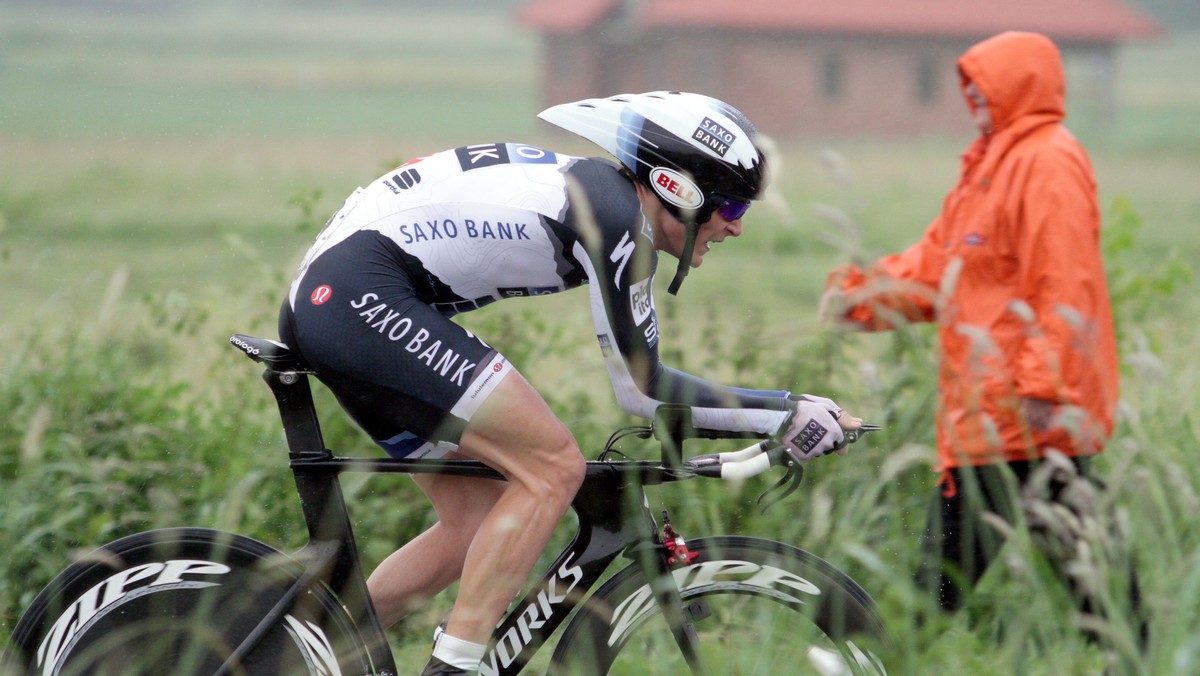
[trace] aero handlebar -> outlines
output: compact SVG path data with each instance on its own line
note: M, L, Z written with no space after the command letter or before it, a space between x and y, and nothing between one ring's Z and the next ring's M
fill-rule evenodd
M764 440L739 451L694 456L683 463L684 468L697 476L717 478L728 480L741 480L758 475L773 467L784 465L790 466L803 462L787 451L783 446L772 440ZM868 432L879 430L880 426L863 424L860 428L844 432L845 438L838 448L857 442Z

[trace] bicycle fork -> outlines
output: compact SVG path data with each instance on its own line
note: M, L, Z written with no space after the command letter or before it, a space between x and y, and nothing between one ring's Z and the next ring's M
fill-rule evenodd
M703 603L685 604L674 574L675 567L688 566L699 554L688 550L685 540L672 527L666 510L662 511L663 526L660 531L651 514L648 505L644 504L643 509L653 528L653 546L639 557L642 568L656 603L660 608L675 641L693 674L707 674L700 655L700 641L694 622L707 616L706 607Z

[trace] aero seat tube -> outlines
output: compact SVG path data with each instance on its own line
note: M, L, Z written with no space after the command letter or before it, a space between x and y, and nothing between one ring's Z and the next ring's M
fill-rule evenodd
M290 457L327 457L331 455L325 447L308 380L307 374L291 371L277 371L268 369L263 372L263 377L276 399L281 417L289 450Z

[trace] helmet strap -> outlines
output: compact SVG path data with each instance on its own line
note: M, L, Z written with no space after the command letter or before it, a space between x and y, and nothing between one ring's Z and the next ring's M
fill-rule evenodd
M679 259L675 275L668 288L668 293L672 295L676 295L683 281L691 267L690 263L695 247L695 243L700 226L692 220L685 224L685 241Z

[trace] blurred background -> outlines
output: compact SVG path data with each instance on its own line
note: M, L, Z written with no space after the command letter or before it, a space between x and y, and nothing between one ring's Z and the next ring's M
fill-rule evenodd
M1106 197L1132 195L1144 211L1177 202L1187 213L1145 213L1176 220L1196 217L1196 150L1200 143L1200 6L1189 0L1094 0L1098 11L1076 11L1079 4L1013 0L985 10L970 3L851 1L839 3L745 2L733 13L721 2L520 1L458 2L251 2L7 0L0 10L0 243L4 256L0 279L11 293L0 339L28 321L52 321L102 301L96 295L116 269L128 269L131 290L237 288L231 276L242 264L229 239L296 249L306 239L278 226L303 209L320 222L354 187L408 157L450 146L502 138L547 143L592 153L535 119L536 112L551 103L656 88L691 89L731 100L780 143L784 159L778 185L789 223L810 219L816 185L805 172L820 167L821 150L834 151L857 181L849 195L859 207L897 214L896 198L922 205L919 212L890 223L900 237L872 243L885 247L916 238L957 168L955 156L973 138L954 73L954 60L970 43L1006 28L1041 28L1061 43L1069 72L1070 126L1094 154ZM259 249L275 265L288 263L282 250ZM929 194L896 183L920 180L929 176ZM1136 192L1142 188L1172 192L1164 197Z
M1124 380L1121 429L1102 465L1147 564L1147 593L1165 628L1154 673L1196 673L1200 582L1181 595L1175 584L1200 570L1200 534L1189 518L1200 506L1194 450L1199 442L1195 267L1200 253L1200 7L1195 0L816 1L416 0L5 0L0 6L0 344L0 549L0 633L4 640L21 610L70 557L129 531L184 523L240 530L285 548L300 539L273 406L248 364L224 345L233 331L275 337L275 313L302 253L345 195L406 159L453 146L504 140L541 144L584 155L599 151L535 118L547 104L637 90L688 89L727 98L775 141L771 198L748 216L745 235L707 258L678 298L657 294L668 363L729 382L827 394L889 428L851 461L814 468L789 513L759 522L752 506L757 484L736 495L690 493L677 504L705 530L780 536L849 568L883 603L905 609L916 533L930 488L935 349L924 327L900 336L842 336L815 321L825 276L836 264L900 249L919 237L957 175L958 156L973 138L953 63L968 45L1003 29L1041 29L1061 44L1068 73L1069 126L1093 155L1105 214L1106 249L1121 338ZM462 319L513 359L590 449L626 419L617 412L594 341L585 290L487 308ZM368 504L363 545L370 562L424 526L429 516L409 485L383 489L354 482L350 494ZM1040 665L1077 674L1079 645L1040 624L1048 616L1003 585L1025 583L1018 568L999 575L995 621L1064 640ZM914 661L982 673L1017 673L1028 655L1003 643L982 671L962 661L961 643L982 650L965 630L914 644ZM377 452L326 401L327 441L361 455ZM421 654L443 605L396 631Z

